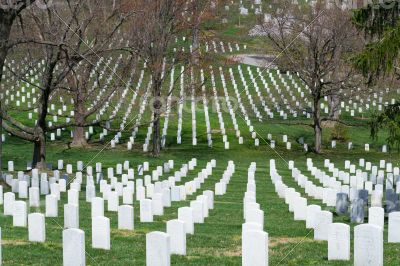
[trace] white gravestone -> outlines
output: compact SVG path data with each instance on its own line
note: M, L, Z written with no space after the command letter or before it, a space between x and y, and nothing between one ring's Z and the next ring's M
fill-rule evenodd
M329 225L328 236L328 260L350 260L350 226L346 224L340 223L333 223Z
M400 212L391 212L390 214L389 212L388 231L388 242L391 243L400 243Z
M184 221L176 220L169 220L167 223L167 233L170 237L170 242L171 254L184 255L186 255L186 238L185 223Z
M309 229L316 227L315 226L316 214L321 211L321 206L317 205L309 205L307 206L306 217L306 228Z
M43 214L39 213L32 213L28 215L28 238L30 242L45 242L45 217Z
M118 212L119 201L119 197L117 192L113 191L108 193L108 203L107 207L108 211Z
M146 234L146 266L170 266L171 262L170 261L171 250L170 249L170 236L163 232L156 232L158 231Z
M370 207L369 210L369 216L368 223L376 225L382 228L383 230L384 226L384 209L380 207Z
M56 196L52 195L47 195L45 200L46 204L46 209L45 213L46 217L57 217L58 215L58 201Z
M4 212L4 215L13 215L14 206L15 200L15 194L11 192L8 192L4 194L4 204L3 208Z
M64 227L65 229L72 228L79 228L79 206L74 204L65 204L64 207Z
M16 227L26 227L27 225L27 207L26 202L22 201L16 201L14 202L13 215L13 226Z
M35 187L30 187L29 190L29 206L32 207L36 207L36 208L40 207L40 199L39 188Z
M84 231L77 229L67 229L63 231L63 266L86 266L85 251L85 238Z
M375 225L369 224L363 224L354 227L354 266L383 266L383 231L381 227Z
M332 222L333 217L331 212L327 211L321 211L317 213L316 214L315 224L314 231L314 239L317 240L328 240L328 232L329 226Z
M243 238L242 239L242 266L268 266L268 235L266 232L257 230L245 230L242 234Z
M110 250L110 222L109 218L102 216L92 217L92 247L95 248L101 249Z
M185 229L186 233L190 234L194 234L194 224L193 209L189 207L182 207L178 208L178 220L180 220L185 222Z
M152 203L153 202L149 199L144 199L140 201L140 222L153 222Z
M127 230L134 230L134 209L132 206L126 205L122 205L118 207L118 229Z

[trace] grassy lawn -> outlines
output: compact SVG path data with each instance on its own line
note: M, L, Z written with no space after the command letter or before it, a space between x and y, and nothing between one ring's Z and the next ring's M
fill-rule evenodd
M303 265L307 264L326 265L343 265L343 263L327 261L327 242L313 241L313 232L306 229L304 222L294 220L283 200L278 198L269 176L269 159L276 159L278 172L282 175L286 184L295 188L304 195L304 191L292 180L287 166L280 156L287 160L295 160L296 166L306 174L306 158L310 156L321 169L323 165L323 158L330 158L338 167L343 168L345 158L356 164L361 157L375 163L381 158L399 165L399 154L384 154L373 151L367 154L361 149L361 143L369 141L365 128L359 139L359 148L349 152L344 148L329 150L322 156L317 156L311 153L306 154L298 148L287 152L279 142L275 153L264 143L257 149L249 143L240 146L233 142L229 151L222 150L222 140L216 141L214 148L208 148L203 142L195 149L186 142L179 146L172 144L156 159L137 151L129 152L122 147L101 151L102 145L94 145L89 150L69 150L63 142L49 144L47 160L56 164L56 159L63 158L68 163L74 163L78 160L88 162L95 158L91 163L102 162L104 170L128 159L134 166L148 160L152 169L170 159L175 160L175 170L193 157L198 158L198 166L181 181L192 180L211 158L217 160L217 168L196 194L201 194L203 190L212 189L221 177L229 160L234 160L237 169L233 175L225 196L215 196L215 205L205 223L195 225L195 234L187 236L187 256L172 256L173 265L239 265L241 261L241 225L243 221L243 210L242 203L247 181L247 170L251 162L257 162L256 182L257 186L257 200L265 214L265 231L269 233L270 245L270 265ZM154 223L140 223L138 202L135 202L135 231L117 230L117 213L105 212L111 221L111 251L106 251L91 249L91 229L90 204L86 203L84 189L80 194L80 228L85 231L87 261L89 265L128 265L145 265L145 234L155 230L166 231L166 221L177 218L177 208L189 205L190 200L194 199L197 195L189 196L185 202L173 203L171 208L166 208L164 216L156 217ZM12 228L12 217L0 216L0 222L2 229L3 253L3 261L5 265L19 265L27 263L34 265L47 265L62 264L62 243L63 205L67 200L64 192L59 203L59 218L46 218L46 244L35 244L27 242L27 228ZM30 159L32 145L10 138L5 146L4 161L14 160L18 169L23 170L26 162ZM256 129L261 134L268 132L288 132L292 134L310 134L310 131L302 128L265 123L256 125ZM400 248L398 245L385 243L385 265L398 265L400 260L397 255ZM334 217L334 221L348 223L348 219L341 217ZM308 204L315 203L323 205L320 201L308 199ZM36 211L44 212L44 198L42 196L41 209ZM360 129L351 129L352 134ZM325 138L329 138L329 133L325 132ZM168 174L164 174L163 178L168 178Z

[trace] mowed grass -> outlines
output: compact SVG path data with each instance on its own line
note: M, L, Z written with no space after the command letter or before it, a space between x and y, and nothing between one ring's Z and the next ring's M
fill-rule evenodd
M307 176L312 176L306 170L305 161L310 156L321 169L325 158L329 158L341 169L344 165L344 160L348 159L357 164L360 157L377 164L381 158L398 165L400 160L398 153L382 154L374 149L366 154L362 148L364 143L370 142L367 128L349 128L350 134L357 134L354 151L347 151L344 144L335 150L326 150L325 155L319 156L310 153L306 154L295 145L292 151L287 151L279 139L275 151L271 150L266 144L261 141L261 147L255 148L250 138L244 145L238 145L236 140L230 137L231 149L227 151L223 150L223 144L221 138L214 136L214 147L209 149L203 139L195 148L191 145L189 136L185 137L182 145L177 145L170 142L159 158L154 158L137 150L129 152L125 150L125 145L120 145L115 149L106 148L102 151L103 145L93 144L91 148L83 150L68 149L64 142L49 143L47 160L55 165L58 159L64 159L65 163L71 163L75 166L76 161L81 160L94 166L95 162L103 162L103 171L128 159L133 167L145 161L149 161L152 169L170 159L175 161L175 170L195 156L198 160L198 165L182 182L193 179L209 160L217 159L217 167L195 195L189 196L185 202L173 203L171 208L166 208L163 216L156 217L154 223L139 223L139 204L135 201L135 231L117 230L117 213L105 212L111 223L111 251L91 249L91 231L90 204L85 202L85 184L80 195L80 228L85 231L87 265L145 265L145 233L158 230L165 232L167 220L177 219L177 208L190 205L190 201L207 189L214 190L215 183L220 180L229 160L233 160L236 166L236 170L224 196L216 196L214 208L203 224L195 224L195 235L187 235L187 256L172 256L172 265L241 265L241 226L243 222L243 199L247 181L247 170L251 162L257 162L256 182L257 186L257 200L264 212L265 225L264 230L269 233L270 245L269 252L271 265L352 265L352 260L346 263L327 261L327 242L313 241L313 232L305 228L305 222L293 221L293 214L288 211L288 206L276 194L269 176L269 159L276 159L278 171L286 184L292 186L304 196L304 190L298 187L291 177L285 161L295 160L295 165ZM29 243L27 228L12 228L12 217L1 216L3 259L4 265L62 265L62 244L63 206L67 200L64 192L59 203L59 218L46 218L46 242L43 244ZM6 141L3 161L14 160L17 170L23 170L31 157L32 145L10 137ZM289 139L300 134L311 139L311 130L305 127L256 123L255 128L265 138L266 133L279 134L288 133ZM400 261L398 255L400 244L385 244L385 265L398 265ZM31 209L30 212L40 211L44 213L45 204L43 196L40 210ZM334 221L349 223L348 219L334 216ZM190 135L190 124L184 120L184 130ZM322 205L320 201L308 199L308 204L316 203ZM329 130L325 130L324 140L329 140ZM215 118L211 122L213 128L219 126ZM168 178L169 174L165 173L161 179ZM0 205L0 213L4 208Z
M152 231L166 231L166 221L177 218L177 208L190 205L190 201L205 190L214 190L215 183L219 181L230 159L235 162L236 168L224 196L215 196L214 208L204 224L195 224L195 235L187 235L187 256L172 256L172 265L241 265L241 226L243 222L243 201L247 180L247 170L251 162L257 162L256 182L257 186L257 201L264 212L265 230L269 235L269 255L270 265L352 265L353 256L349 262L333 262L327 260L327 242L313 240L313 232L305 228L305 222L295 221L283 199L278 198L269 175L269 159L275 159L278 171L286 185L293 187L305 197L305 193L293 180L286 164L290 160L295 160L295 165L311 179L310 173L306 171L306 158L310 157L322 169L324 158L328 158L343 170L344 160L350 160L356 165L360 157L377 164L381 158L398 166L400 161L399 153L384 154L379 152L386 135L383 131L377 141L370 140L368 127L347 127L349 141L353 141L354 149L348 152L346 142L339 142L336 149L330 149L331 129L324 129L324 154L319 156L312 153L305 153L300 145L294 141L303 136L306 143L313 144L312 128L307 126L283 124L279 118L259 122L253 121L255 129L263 139L267 139L267 134L271 132L278 145L274 151L260 138L260 147L256 148L241 114L237 111L236 116L245 144L239 146L233 130L232 118L226 113L222 113L230 144L230 150L224 150L219 124L216 113L211 113L212 105L212 95L209 78L206 81L210 112L210 122L213 132L213 148L207 146L205 119L202 103L198 102L196 114L198 146L191 146L191 113L183 112L182 145L176 145L177 119L177 106L172 107L165 149L159 158L154 158L140 151L147 131L147 125L139 129L133 151L126 151L126 143L129 133L123 133L122 144L113 149L104 146L108 143L96 142L102 129L96 128L91 141L91 147L86 149L69 149L66 142L69 137L69 130L63 131L63 137L54 142L48 142L47 153L47 161L56 166L58 159L64 159L64 164L71 163L75 166L78 160L93 166L98 162L103 162L103 171L106 175L106 168L128 160L134 168L145 161L149 161L152 169L170 159L175 161L174 171L194 157L198 159L198 165L181 183L192 180L210 159L217 159L217 167L195 195L189 196L185 202L173 202L171 208L164 208L164 216L155 216L154 223L139 223L139 203L135 201L135 231L117 230L117 214L112 212L104 212L111 222L111 251L91 249L91 207L85 200L85 183L80 194L80 227L85 233L87 265L145 265L145 234ZM4 265L62 265L62 248L63 206L68 200L65 192L59 202L59 218L46 218L46 242L42 244L29 243L27 228L13 228L12 217L3 215L3 206L0 206L0 226L2 230L2 257ZM252 15L241 17L239 26L239 5L237 0L231 7L229 12L225 12L229 22L225 26L219 21L211 22L206 29L215 40L241 44L241 53L265 52L269 47L265 39L248 37L247 33L257 21ZM17 170L25 170L27 161L32 159L32 144L8 136L4 147L3 168L6 169L6 162L13 159ZM400 245L385 243L384 252L385 265L400 265L399 253ZM146 75L133 108L132 115L137 114L147 83ZM218 68L214 67L219 97L223 96ZM287 151L281 137L286 133L292 143L292 150ZM226 71L225 75L230 96L235 97L229 76ZM30 209L29 212L45 212L45 201L42 195L40 209ZM345 116L346 122L361 124L362 119ZM252 116L248 101L243 92L242 101L250 116ZM249 84L249 89L257 105L261 108L253 87ZM16 117L22 121L27 122L27 114L19 111ZM147 122L151 120L148 106L141 122ZM349 223L348 218L335 216L333 221ZM308 204L323 205L321 201L308 198ZM289 119L284 123L309 122L299 119ZM371 152L365 153L364 143L371 143ZM214 55L221 64L225 55ZM247 82L249 82L247 70L242 67ZM235 64L235 80L240 84ZM179 96L179 85L172 94ZM115 120L112 125L119 127L119 121ZM167 179L169 174L165 173L160 179ZM110 140L114 134L110 133L105 139ZM245 6L250 7L250 1L245 1ZM247 50L242 50L243 44L247 44ZM200 91L196 91L197 97L202 95ZM385 228L385 242L387 238L387 228ZM175 76L181 69L177 66ZM120 116L126 108L120 109ZM266 6L271 1L263 1ZM133 83L136 84L138 73ZM131 91L126 98L131 98ZM220 99L221 106L225 103ZM253 68L253 75L257 75ZM264 97L268 96L262 91ZM207 76L209 71L205 70Z

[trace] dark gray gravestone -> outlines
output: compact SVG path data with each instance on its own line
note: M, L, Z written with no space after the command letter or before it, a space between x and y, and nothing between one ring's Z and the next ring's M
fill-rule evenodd
M300 143L298 144L304 145L304 138L302 137L300 137L298 141Z
M48 170L53 170L53 164L51 163L47 163L46 166Z
M345 193L337 193L336 202L336 213L339 215L347 215L348 213L349 203L348 199L348 195Z
M358 190L358 198L363 200L365 206L366 204L368 207L368 190L362 189L360 190Z
M361 199L356 199L352 201L350 215L351 222L359 223L363 223L364 221L364 201Z
M395 184L400 181L400 175L396 175L395 174L394 179Z
M32 162L27 162L27 169L32 169Z
M398 196L393 189L389 189L387 190L386 191L386 213L390 213L396 211L399 205L399 200Z

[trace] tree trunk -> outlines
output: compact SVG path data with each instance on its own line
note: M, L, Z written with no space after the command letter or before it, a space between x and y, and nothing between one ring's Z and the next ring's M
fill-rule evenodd
M193 18L192 39L192 63L197 66L199 65L200 57L200 52L199 50L200 46L199 42L199 38L200 28L199 30L200 24L200 15L199 11L200 0L198 1L194 1L193 6L194 4L193 13Z
M322 151L322 134L321 119L320 115L321 111L320 108L320 104L319 99L314 99L314 109L313 113L314 125L313 123L315 138L315 152L317 153L321 153Z
M71 146L72 147L77 147L75 148L84 147L88 145L87 141L85 137L84 127L85 121L85 112L84 107L83 100L78 96L75 103L74 117L76 125L74 129L73 136L73 140Z
M339 111L340 103L340 99L338 95L330 95L329 97L328 95L329 113L329 119L336 120L338 120L340 115Z
M160 124L160 117L159 110L155 109L154 115L153 128L153 156L157 157L160 155L161 147L161 143Z
M161 95L161 83L162 85L161 78L155 78L153 80L153 98L154 96L153 105L154 110L153 125L153 150L152 152L154 157L158 157L160 155L161 147L161 136L160 119L162 103L160 99ZM154 74L160 77L161 77L161 73L158 74Z
M84 147L88 145L85 135L84 127L79 126L75 126L73 133L73 140L71 144L71 147L78 148Z
M43 129L38 127L37 131L36 136L37 134L37 139L34 143L33 159L32 164L32 168L45 169L46 169L46 148L45 150L46 145L46 141Z
M35 128L35 136L33 157L32 168L45 169L46 167L46 148L45 150L46 144L46 119L48 111L48 104L51 90L49 86L50 82L52 78L52 72L56 64L52 64L49 68L46 75L47 83L46 89L42 91L39 99L39 103L38 114L39 114L38 121Z
M200 65L199 64L200 59L199 42L199 29L197 25L193 30L193 34L192 51L192 63L196 66Z
M15 17L10 15L7 15L3 13L5 11L0 11L0 83L1 85L4 64L8 53L8 49L7 45L12 25L13 21ZM2 159L3 143L2 139L3 131L3 120L0 112L0 179L2 176L2 163L3 157ZM3 99L0 99L0 110L3 108ZM0 92L1 93L3 93L3 91Z

